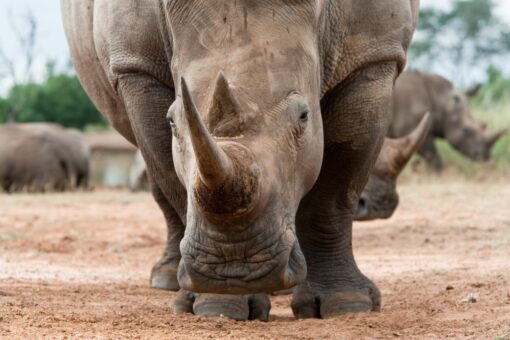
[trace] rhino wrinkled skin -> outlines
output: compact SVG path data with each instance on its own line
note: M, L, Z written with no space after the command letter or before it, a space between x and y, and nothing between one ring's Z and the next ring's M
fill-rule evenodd
M291 305L297 317L326 317L352 311L379 310L380 294L376 286L359 271L353 256L351 242L352 221L358 198L380 149L388 126L394 81L405 65L406 53L417 20L418 0L304 0L300 1L136 0L61 0L64 24L75 67L84 88L97 106L119 132L139 147L147 164L153 194L165 216L168 228L168 240L163 258L154 266L151 276L152 287L180 290L173 302L174 311L208 315L224 315L237 319L267 319L270 305L265 293L297 286Z
M397 80L394 91L394 100L393 119L389 127L388 136L394 138L405 136L417 125L424 112L430 112L432 117L432 125L428 136L418 152L432 168L438 171L442 170L443 163L434 143L434 138L441 138L445 140L464 155L475 161L487 161L490 157L491 148L501 136L505 134L506 130L492 133L488 132L483 124L475 120L470 111L467 96L454 88L451 82L438 75L415 71L405 71Z

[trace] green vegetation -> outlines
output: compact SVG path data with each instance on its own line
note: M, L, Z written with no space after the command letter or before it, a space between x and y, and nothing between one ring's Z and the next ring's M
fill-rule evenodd
M0 123L6 122L10 118L15 117L15 121L20 122L40 122L45 121L58 123L68 127L72 127L83 129L92 124L95 126L106 126L105 120L92 103L82 88L76 76L68 72L63 72L56 75L53 71L53 67L49 64L46 79L40 83L31 82L13 87L5 98L0 98Z
M497 17L496 0L453 0L451 8L439 9L435 7L422 7L414 39L409 54L409 63L412 68L433 71L439 70L457 85L465 85L466 78L470 78L473 69L482 69L508 55L510 51L510 28Z
M494 339L495 340L510 340L510 332L505 334L495 336Z

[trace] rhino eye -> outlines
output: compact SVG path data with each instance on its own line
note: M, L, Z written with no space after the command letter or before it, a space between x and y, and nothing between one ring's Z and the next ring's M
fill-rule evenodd
M299 121L303 123L304 123L308 122L309 118L309 112L310 111L306 110L302 112L299 118Z
M175 123L173 117L170 117L168 120L171 127L172 128L174 128L175 127Z

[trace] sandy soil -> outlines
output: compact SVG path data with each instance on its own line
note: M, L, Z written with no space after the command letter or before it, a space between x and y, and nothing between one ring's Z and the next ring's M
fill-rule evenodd
M158 259L163 246L164 231L162 215L148 194L131 194L121 191L100 191L68 194L0 196L0 338L223 338L305 339L326 338L334 339L371 338L487 338L509 339L510 332L510 182L469 183L458 180L431 179L427 181L405 183L400 189L402 203L392 220L355 224L355 253L361 269L378 284L383 294L383 307L380 313L348 315L326 320L295 320L291 313L288 296L272 297L271 322L235 322L221 318L210 319L172 314L169 307L173 293L150 289L147 284L150 267Z

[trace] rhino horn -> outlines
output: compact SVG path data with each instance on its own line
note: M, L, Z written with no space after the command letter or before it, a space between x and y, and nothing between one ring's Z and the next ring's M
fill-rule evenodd
M489 147L491 147L504 135L510 131L507 129L503 129L499 131L488 135L487 140Z
M397 174L401 172L414 154L422 145L424 142L430 129L431 119L430 113L427 112L423 117L420 122L418 126L408 135L404 137L396 139L394 144L398 151L399 152L394 153L394 157L393 161L394 165L394 169L396 170Z
M220 122L227 119L231 118L236 117L239 110L239 105L237 101L234 97L227 80L223 72L220 72L217 77L216 84L212 100L208 114L208 121L209 125L213 128Z
M228 156L212 137L205 125L201 116L194 103L184 78L181 78L181 85L182 97L186 119L188 125L190 137L197 164L199 176L203 183L210 189L214 189L219 187L231 178L233 171L233 165L231 160Z

